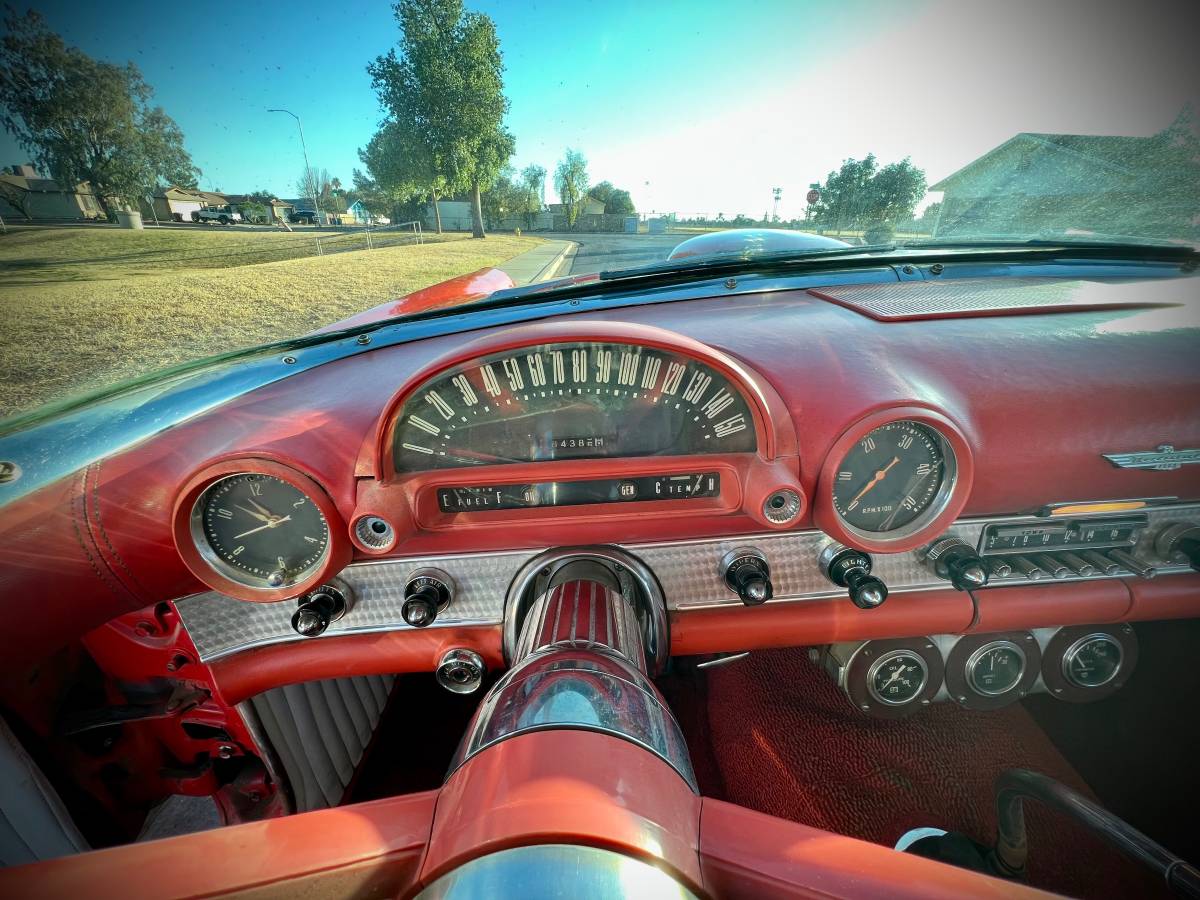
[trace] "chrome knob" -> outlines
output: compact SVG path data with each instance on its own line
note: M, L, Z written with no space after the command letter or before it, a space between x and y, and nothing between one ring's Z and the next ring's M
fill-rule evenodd
M871 556L865 552L846 547L835 542L826 546L820 553L818 563L823 574L836 585L847 588L849 598L854 605L862 609L872 609L881 605L888 596L887 586L882 580L870 574L873 564Z
M1153 579L1157 574L1157 570L1154 566L1146 564L1130 553L1121 549L1111 549L1107 551L1107 556L1124 568L1144 579Z
M773 595L773 587L770 576L770 569L765 554L754 548L733 549L723 557L720 567L722 577L729 589L736 593L745 606L757 606L771 599Z
M479 654L465 648L456 648L447 652L440 661L435 676L439 684L450 692L458 694L469 694L478 690L486 673L486 666Z
M293 614L291 623L294 630L303 637L315 637L325 632L331 622L339 618L345 613L347 606L345 596L337 589L328 585L323 585L299 599L297 611Z
M411 574L405 588L405 599L401 608L401 616L408 625L418 628L423 628L432 624L440 612L447 608L453 598L454 584L449 575L437 569L419 569Z
M989 575L987 567L973 547L958 538L946 537L936 541L924 550L925 562L937 576L949 580L954 588L961 591L982 587L987 584Z
M1156 535L1154 543L1155 551L1162 559L1169 561L1186 560L1193 570L1200 571L1200 526L1190 522L1182 522L1167 526Z

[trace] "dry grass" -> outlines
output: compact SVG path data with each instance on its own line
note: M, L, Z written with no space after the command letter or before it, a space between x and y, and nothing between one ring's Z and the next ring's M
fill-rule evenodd
M538 239L494 236L480 243L455 235L430 243L270 262L255 262L268 241L305 241L311 249L313 234L171 230L137 232L82 229L25 229L0 238L0 311L4 324L0 345L0 416L191 359L295 336L433 283L500 263L538 244ZM215 259L226 260L226 267L214 268Z

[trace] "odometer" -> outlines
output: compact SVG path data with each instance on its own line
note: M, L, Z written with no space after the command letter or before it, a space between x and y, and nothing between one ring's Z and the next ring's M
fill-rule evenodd
M400 409L393 428L393 459L398 473L443 468L592 458L751 452L757 448L753 415L741 390L710 365L671 351L620 343L539 344L474 359L438 375L413 391Z

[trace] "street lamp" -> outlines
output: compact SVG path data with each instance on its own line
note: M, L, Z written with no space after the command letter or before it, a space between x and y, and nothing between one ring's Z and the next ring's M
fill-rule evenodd
M267 109L268 112L286 113L296 120L299 132L305 164L305 178L313 195L311 198L314 205L314 210L320 223L322 218L322 214L319 206L313 174L307 154L303 131L300 117L288 109Z

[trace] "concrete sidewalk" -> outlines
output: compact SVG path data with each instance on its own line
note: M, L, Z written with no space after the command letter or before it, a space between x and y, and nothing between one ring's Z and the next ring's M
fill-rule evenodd
M549 280L566 273L565 263L571 252L579 246L572 241L555 240L544 243L511 259L497 267L509 275L517 287Z

